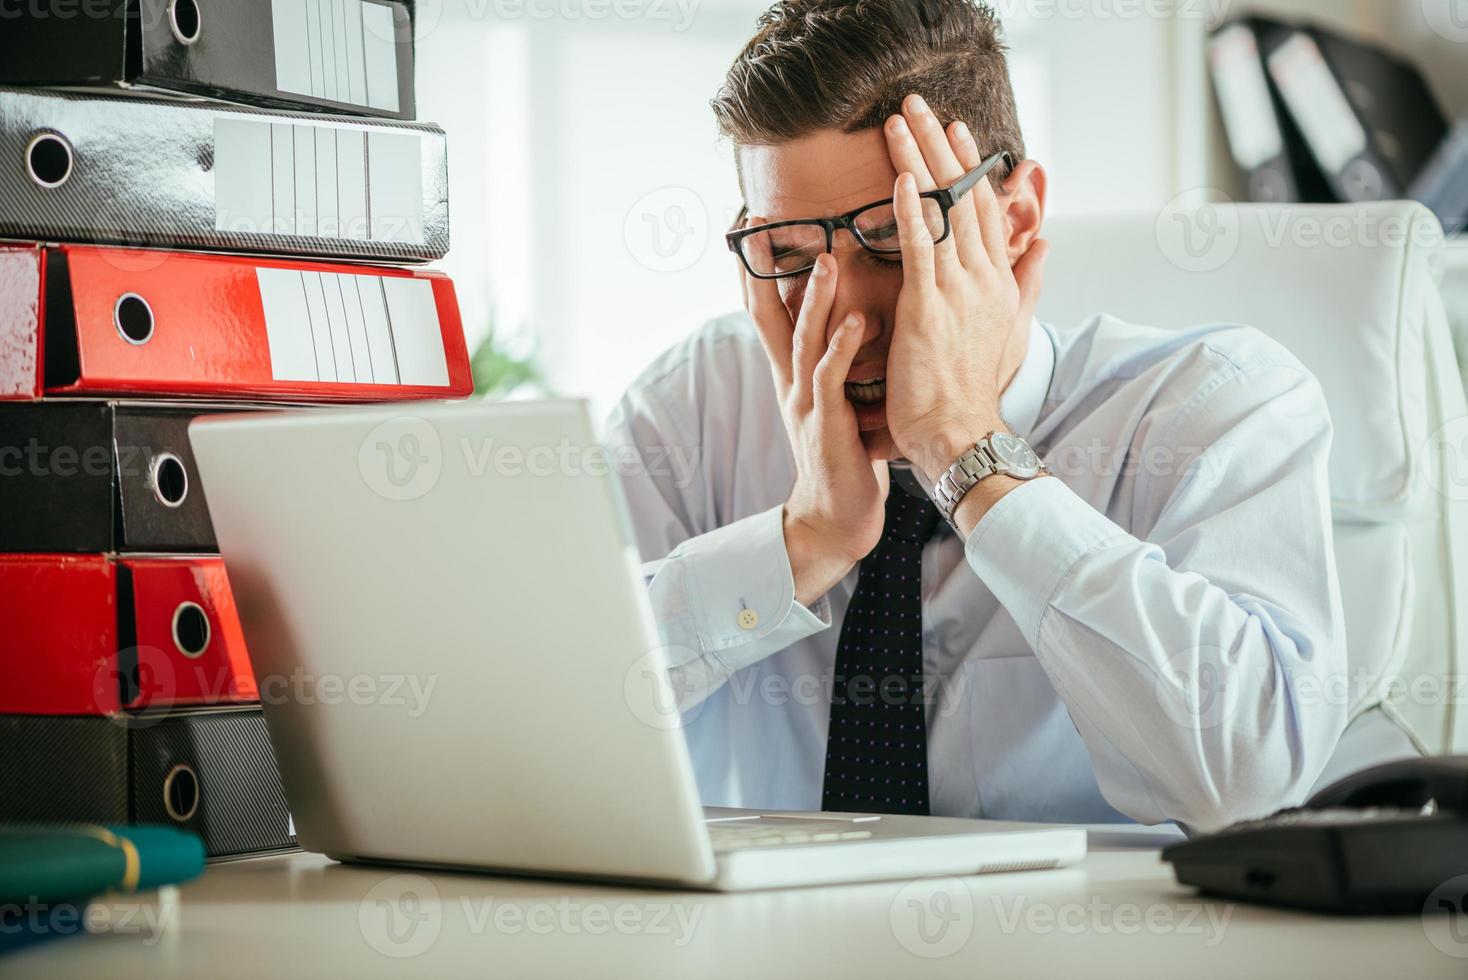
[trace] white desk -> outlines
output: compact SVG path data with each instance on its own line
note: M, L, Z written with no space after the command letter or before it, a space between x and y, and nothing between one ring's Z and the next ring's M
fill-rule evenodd
M1083 865L1069 870L722 896L455 874L402 877L392 870L342 866L313 855L293 854L218 865L181 891L176 924L160 938L112 933L59 940L0 961L0 973L9 978L477 976L518 980L533 977L828 977L1083 978L1092 977L1235 978L1456 978L1468 977L1468 937L1445 953L1430 941L1429 928L1445 929L1446 920L1324 918L1204 900L1177 886L1157 855L1158 835L1095 833L1091 853ZM418 889L420 902L404 897L403 884ZM390 910L398 929L396 945L388 932ZM918 914L925 911L927 934L919 934Z

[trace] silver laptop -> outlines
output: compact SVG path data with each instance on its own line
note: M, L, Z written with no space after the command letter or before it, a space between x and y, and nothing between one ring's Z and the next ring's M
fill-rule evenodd
M1059 867L1083 858L1086 833L1078 828L942 818L703 809L621 498L615 458L600 450L586 404L578 401L499 404L465 403L278 412L199 419L189 431L235 597L300 844L337 859L656 883L700 889L729 890Z

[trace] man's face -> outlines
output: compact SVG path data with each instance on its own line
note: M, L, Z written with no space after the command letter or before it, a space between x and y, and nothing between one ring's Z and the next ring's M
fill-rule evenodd
M778 146L739 148L745 198L751 216L762 223L795 219L836 216L874 202L891 198L897 176L882 132L876 129L852 135L828 129ZM885 384L887 360L903 276L899 257L880 257L866 251L845 231L837 233L833 254L838 266L836 299L828 321L828 336L853 311L863 314L866 331L848 378L847 397L854 407L864 443L873 459L892 459L898 455L885 420ZM778 282L781 296L793 323L798 319L809 274Z

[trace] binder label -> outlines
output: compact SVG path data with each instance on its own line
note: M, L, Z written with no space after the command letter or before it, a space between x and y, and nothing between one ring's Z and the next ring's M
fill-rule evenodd
M392 112L399 112L399 83L393 7L371 0L271 0L277 88L283 92Z
M324 273L262 267L257 270L274 380L438 387L448 387L449 378L437 305L431 279Z
M40 304L41 264L43 260L35 249L0 249L0 399L34 397L39 382L37 355L39 349L41 310Z
M345 239L422 245L425 241L423 210L422 139L414 133L266 122L223 116L215 120L215 230L243 233Z
M1319 163L1328 173L1340 174L1351 161L1366 151L1368 143L1367 135L1315 41L1305 34L1297 33L1270 55L1270 70L1291 113L1303 132Z
M1246 25L1235 25L1219 33L1209 46L1208 57L1213 69L1222 114L1235 160L1244 170L1252 170L1284 153L1284 141L1274 110L1267 77L1254 33Z

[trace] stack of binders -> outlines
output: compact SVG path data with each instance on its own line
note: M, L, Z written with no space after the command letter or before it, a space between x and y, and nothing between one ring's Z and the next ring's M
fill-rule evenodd
M163 823L198 833L212 859L290 847L294 836L238 617L186 436L196 415L307 404L463 397L473 389L453 283L416 265L444 256L449 242L445 136L436 126L415 122L411 2L393 0L110 0L58 17L50 5L33 4L7 18L0 32L0 666L0 822Z
M1320 203L1380 201L1410 195L1433 204L1419 183L1447 133L1447 121L1425 78L1411 62L1384 48L1319 27L1251 15L1225 21L1210 35L1208 61L1231 152L1248 185L1250 200L1263 203Z

